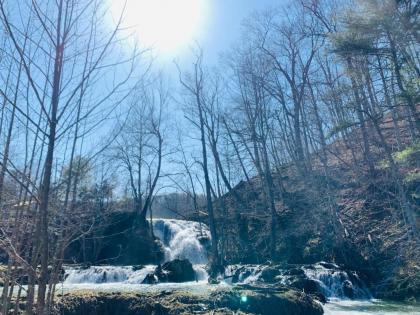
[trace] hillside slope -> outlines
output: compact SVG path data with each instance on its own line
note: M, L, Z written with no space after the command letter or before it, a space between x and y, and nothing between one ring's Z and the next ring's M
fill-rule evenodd
M313 263L320 260L331 261L341 264L350 269L359 271L372 288L376 296L394 299L419 299L420 289L420 244L407 231L401 206L398 202L396 184L392 179L389 167L383 158L380 147L372 145L371 149L374 155L375 173L367 173L357 149L361 139L357 129L351 135L354 152L339 139L328 146L328 176L326 176L316 154L314 154L313 169L304 177L300 176L293 165L285 165L280 173L274 173L277 217L277 261L290 264L301 263ZM218 231L223 237L222 251L223 259L228 263L261 263L270 259L270 214L263 197L260 180L257 176L249 182L241 182L234 188L248 206L244 210L231 193L216 201ZM402 176L407 198L419 217L420 169L420 145L414 140L410 139L404 126L400 126L405 143L400 152L395 149L393 155ZM240 239L233 209L240 207L242 230L247 231L249 242L245 247ZM381 126L390 147L396 148L389 121L384 121ZM356 165L354 151L360 164ZM376 143L372 130L372 143ZM284 188L282 194L280 188L281 184Z

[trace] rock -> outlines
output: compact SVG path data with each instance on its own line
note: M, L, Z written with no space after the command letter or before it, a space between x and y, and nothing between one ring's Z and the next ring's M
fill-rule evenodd
M208 281L209 284L214 284L212 285L218 284L221 282L217 279L215 278L209 278Z
M317 292L319 293L309 294L313 299L317 300L323 304L327 303L328 301L328 300L325 295L319 292Z
M218 264L214 264L210 263L210 265L208 269L207 270L208 273L210 278L214 278L217 279L217 278L225 273L225 267L222 265Z
M113 293L109 294L69 294L61 298L57 305L57 308L54 315L113 315L122 314L126 315L145 314L169 314L169 308L166 307L158 303L155 303L153 299L139 296L132 294L117 294Z
M317 282L313 280L305 278L299 278L292 282L291 282L290 286L297 289L302 290L306 293L310 294L321 293L319 290L319 288Z
M149 273L142 282L142 284L154 284L158 283L158 280L154 273Z
M273 267L268 267L262 270L260 278L265 282L269 283L273 283L276 282L276 276L280 275L280 272L277 268Z
M271 315L281 311L281 315L293 315L297 314L316 315L324 314L322 307L309 296L302 292L294 290L287 290L283 292L271 292L244 290L231 290L229 291L219 292L212 296L211 298L218 307L226 307L233 310L241 310L248 313L267 315Z
M241 279L241 275L242 273L242 277L245 278L249 277L251 275L251 271L245 268L246 267L242 267L238 269L237 269L234 273L232 277L232 283L238 283Z
M349 280L345 280L343 283L342 287L343 291L343 294L347 297L351 299L355 298L354 297L354 290L353 285Z
M266 291L260 288L250 289L242 289L234 288L226 290L218 290L206 296L174 291L131 293L115 293L83 292L68 293L58 299L57 306L52 315L124 315L148 314L163 315L198 314L216 315L246 314L271 315L275 314L290 315L321 315L323 311L321 305L304 293L293 290Z
M144 269L144 265L135 265L133 266L132 267L132 271L138 271L142 269Z
M207 236L200 236L199 235L198 240L200 243L202 245L206 247L210 246L211 242L211 239Z
M171 282L181 282L194 281L196 278L195 272L191 263L187 260L176 259L166 263L162 267L162 272L157 270L155 273L160 281Z
M86 270L90 268L91 266L91 264L89 263L83 263L80 267L81 270Z
M325 262L319 262L319 266L320 265L325 268L327 269L331 269L335 270L340 269L336 264Z

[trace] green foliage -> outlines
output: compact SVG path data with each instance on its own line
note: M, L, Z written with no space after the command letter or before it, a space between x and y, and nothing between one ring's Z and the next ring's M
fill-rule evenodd
M420 181L420 172L412 172L408 174L407 174L404 179L405 184L406 183L410 183Z
M408 147L403 150L393 153L393 157L396 163L400 164L404 164L410 161L411 157L415 155L416 154L420 153L420 142L417 142L412 145Z
M358 54L367 54L365 55L376 53L378 52L378 49L374 47L374 37L370 36L362 35L360 33L352 32L344 32L342 33L338 33L331 37L334 47L333 51L341 56L346 56Z
M416 161L418 157L416 156L420 154L420 142L415 142L413 145L409 146L404 149L400 151L394 152L392 155L395 163L399 164L400 165L406 166L410 165L413 160ZM389 162L386 160L381 160L379 163L379 169L385 169L389 167ZM407 182L411 182L417 180L416 176L420 176L415 174L410 174L406 179Z

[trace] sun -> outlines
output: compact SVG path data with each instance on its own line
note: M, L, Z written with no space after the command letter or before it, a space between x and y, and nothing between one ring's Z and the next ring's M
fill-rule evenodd
M143 46L152 47L160 53L163 54L173 53L186 46L198 36L204 25L205 19L207 12L207 0L109 0L111 3L111 9L113 17L119 17L124 9L124 26L133 29L139 42Z

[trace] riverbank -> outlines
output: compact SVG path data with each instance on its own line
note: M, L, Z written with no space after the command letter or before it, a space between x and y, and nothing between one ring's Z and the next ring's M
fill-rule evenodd
M310 315L319 315L323 314L322 306L303 292L284 288L280 288L274 291L265 291L235 288L221 288L210 290L205 294L183 291L163 291L155 293L102 293L87 291L82 291L70 293L60 296L55 312L58 315L116 315L153 314L157 315L188 314L232 314L233 310L237 314L273 314L273 310L281 310L282 314L289 315L305 314Z
M143 281L156 270L157 266L92 266L88 268L79 266L66 266L65 280L56 286L55 314L105 315L158 314L227 314L231 315L234 310L238 314L273 314L273 310L281 310L281 314L319 314L336 315L409 315L420 314L420 305L372 299L370 294L364 286L362 280L357 278L357 274L342 269L334 264L322 262L314 265L291 266L287 267L276 265L234 265L227 268L219 283L211 285L204 276L201 280L177 283L167 282L147 284ZM204 275L204 266L194 265L195 273ZM24 300L19 307L24 310Z

